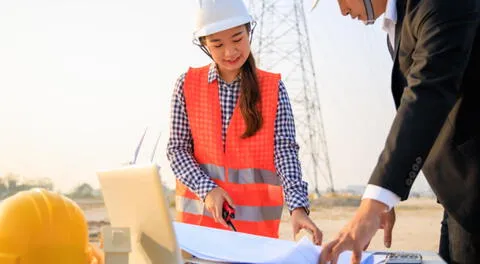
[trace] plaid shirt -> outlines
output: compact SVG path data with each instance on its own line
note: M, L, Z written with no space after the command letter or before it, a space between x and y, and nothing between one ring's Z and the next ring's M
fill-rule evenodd
M167 147L167 155L176 178L196 194L200 199L204 200L208 192L217 186L211 179L199 166L193 155L193 141L187 115L183 88L186 73L181 75L177 81L172 99L170 136ZM282 81L280 81L277 114L275 122L274 155L276 170L281 179L286 203L290 211L296 208L304 207L308 210L309 204L306 182L302 180L301 167L298 158L298 151L299 147L295 139L295 128L293 115L286 89ZM222 138L224 143L227 128L239 95L241 81L239 76L231 83L225 82L219 75L214 63L212 63L209 72L208 83L218 80L219 92L222 116Z

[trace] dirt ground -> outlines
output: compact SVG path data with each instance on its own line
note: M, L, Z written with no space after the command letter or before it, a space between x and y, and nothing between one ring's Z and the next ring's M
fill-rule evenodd
M440 229L440 223L443 212L442 208L434 199L420 198L414 198L402 203L396 209L397 220L393 233L392 250L405 250L438 251L438 245ZM355 204L359 201L349 202L333 202L329 200L324 201L313 201L310 216L322 231L325 243L333 239L344 225L350 220L356 209ZM90 206L84 208L89 223L90 233L90 241L96 241L100 227L108 222L105 210L102 206ZM293 240L293 234L289 219L289 215L286 210L283 215L280 230L280 239ZM371 242L369 250L385 250L383 243L383 231L379 230Z

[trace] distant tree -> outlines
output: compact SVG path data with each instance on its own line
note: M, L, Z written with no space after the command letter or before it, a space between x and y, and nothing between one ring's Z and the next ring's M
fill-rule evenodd
M37 180L36 181L34 184L35 186L46 189L50 191L53 191L54 189L54 185L53 181L49 178L41 178Z
M83 198L94 198L95 196L95 191L93 187L89 184L87 183L83 183L75 187L73 191L67 194L67 196L74 199Z
M54 186L53 182L48 178L43 178L39 179L22 181L22 178L17 174L12 173L8 173L2 178L0 178L0 200L11 196L21 191L28 190L34 188L43 188L49 190L53 190Z
M8 190L5 180L2 178L0 178L0 200L7 196L8 192Z
M6 182L9 195L10 194L14 194L18 192L19 190L18 184L20 180L20 176L18 174L8 173L5 177Z

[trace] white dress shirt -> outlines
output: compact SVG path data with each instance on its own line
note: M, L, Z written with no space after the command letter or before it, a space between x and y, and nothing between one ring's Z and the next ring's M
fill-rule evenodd
M401 201L400 197L391 191L376 185L368 184L364 193L362 199L373 199L381 202L387 205L389 210L390 210ZM387 4L384 16L383 30L387 32L391 44L393 49L395 48L395 28L397 20L396 0L387 0Z
M395 47L395 28L397 20L396 0L387 0L387 4L384 16L383 26L382 29L387 32L391 44L394 49Z

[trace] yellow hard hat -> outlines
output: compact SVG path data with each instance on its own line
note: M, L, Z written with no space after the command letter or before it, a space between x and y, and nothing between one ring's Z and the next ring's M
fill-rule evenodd
M18 193L0 203L0 264L84 264L89 263L91 253L88 242L88 231L86 219L82 211L75 202L61 195L42 189L37 188Z

